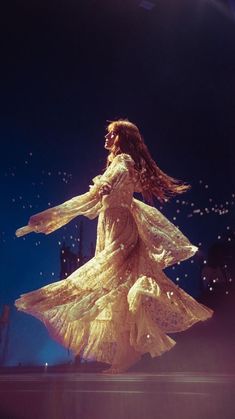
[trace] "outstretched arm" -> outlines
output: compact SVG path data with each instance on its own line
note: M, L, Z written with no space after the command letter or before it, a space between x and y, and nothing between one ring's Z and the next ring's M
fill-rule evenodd
M30 217L28 225L18 229L16 232L16 236L19 237L32 232L48 234L58 229L69 222L77 216L82 215L86 216L91 219L95 218L98 214L101 208L101 201L99 196L93 185L90 191L82 195L73 198L57 206L48 209Z
M102 208L102 196L110 193L117 183L121 182L128 172L129 166L135 164L129 155L121 154L116 156L110 165L106 170L103 175L96 176L93 180L94 184L90 186L90 191L82 195L73 198L60 205L48 209L30 217L28 225L20 228L16 231L16 236L19 237L32 232L48 234L58 229L69 222L77 216L79 215L83 215L91 219L96 218Z

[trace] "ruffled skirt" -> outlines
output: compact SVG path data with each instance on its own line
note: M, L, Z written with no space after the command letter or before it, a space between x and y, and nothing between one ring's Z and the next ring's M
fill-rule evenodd
M170 251L159 252L156 257L156 235L161 232L158 230L152 243L146 241L146 234L150 234L151 221L136 202L131 211L127 208L109 208L99 214L97 233L96 253L93 258L65 279L45 286L35 291L22 295L15 303L18 309L34 316L44 323L52 337L63 345L84 358L112 364L118 360L128 358L128 364L139 354L150 353L152 357L159 356L173 347L176 342L166 334L185 330L198 321L203 321L211 317L213 313L211 309L199 303L176 285L166 276L163 270L169 260ZM177 251L177 261L191 257L195 251L185 254L185 242ZM161 235L157 238L161 245ZM171 258L172 264L176 259Z

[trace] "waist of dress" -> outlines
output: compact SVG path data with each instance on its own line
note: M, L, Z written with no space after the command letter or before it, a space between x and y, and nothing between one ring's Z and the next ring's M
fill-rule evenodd
M129 204L125 203L111 202L113 203L108 202L104 202L102 203L101 212L102 212L110 210L128 211L131 209L131 203Z
M130 209L133 201L133 196L125 197L125 199L122 198L124 197L116 196L104 195L102 199L102 209L100 210L105 210L110 208L129 209Z

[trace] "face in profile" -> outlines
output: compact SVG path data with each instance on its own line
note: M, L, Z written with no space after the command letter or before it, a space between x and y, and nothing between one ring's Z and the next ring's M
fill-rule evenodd
M105 141L104 148L108 149L109 150L111 149L114 144L115 138L116 140L117 134L112 130L108 132L105 136Z

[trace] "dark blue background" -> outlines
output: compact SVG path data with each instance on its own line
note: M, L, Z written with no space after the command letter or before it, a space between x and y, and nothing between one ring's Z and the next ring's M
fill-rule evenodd
M115 118L126 117L138 125L155 160L162 169L170 175L190 183L193 189L163 206L156 204L170 220L177 224L193 243L200 246L200 252L194 258L166 271L173 280L180 276L179 284L195 297L200 293L200 270L206 257L208 247L221 238L226 240L234 230L234 162L235 60L235 24L232 13L224 12L212 2L176 0L151 2L156 6L150 11L139 6L141 1L93 0L79 1L63 0L54 2L26 0L22 3L9 2L1 15L1 37L3 44L1 51L1 120L0 125L1 147L1 225L0 229L1 263L0 304L11 304L11 316L7 364L67 362L73 356L50 339L43 325L35 319L22 313L17 313L13 305L14 300L22 293L42 286L58 279L60 270L59 255L61 243L65 238L75 251L77 246L79 219L50 236L31 235L16 240L14 233L17 228L27 223L29 216L86 191L92 178L103 170L107 153L103 147L106 122ZM90 242L95 242L96 226L94 221L84 220L85 236L85 253L89 254Z

